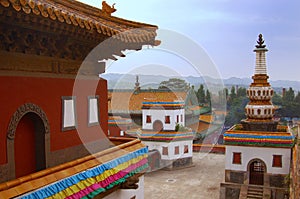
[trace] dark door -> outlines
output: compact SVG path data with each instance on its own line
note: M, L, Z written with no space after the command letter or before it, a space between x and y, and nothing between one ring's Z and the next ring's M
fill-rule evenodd
M22 117L17 126L15 136L14 145L15 155L14 153L15 161L15 172L16 178L33 173L40 170L45 169L45 141L44 137L45 131L43 123L41 119L36 114L32 113L28 113Z
M256 160L250 164L250 176L249 183L251 184L260 185L264 185L264 179L265 167L263 162L259 160Z

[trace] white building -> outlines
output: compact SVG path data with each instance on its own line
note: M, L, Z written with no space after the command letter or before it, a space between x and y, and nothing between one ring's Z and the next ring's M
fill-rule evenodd
M143 123L142 126L143 128L140 137L143 143L147 146L149 151L155 150L159 152L161 159L160 164L160 168L165 167L171 168L183 167L192 165L192 148L194 133L189 129L184 127L185 121L184 114L185 116L184 103L182 102L144 102L142 109L142 118Z
M289 183L285 180L289 178L292 148L294 143L294 137L288 126L280 126L273 118L275 111L275 107L272 103L273 90L268 81L265 53L268 51L265 47L261 33L255 49L256 57L255 75L252 77L253 82L247 91L250 101L245 108L247 119L241 121L241 123L234 126L224 134L224 142L226 146L225 179L225 183L221 183L220 199L257 198L270 198L283 199L289 196Z

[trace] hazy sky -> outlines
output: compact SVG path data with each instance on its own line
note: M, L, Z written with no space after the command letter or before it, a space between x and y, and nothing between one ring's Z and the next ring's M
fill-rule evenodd
M263 34L268 49L267 58L268 74L272 80L284 79L285 80L300 80L300 11L300 0L191 0L184 1L174 0L105 0L109 5L116 3L117 10L113 15L119 17L141 22L157 25L160 29L173 31L184 36L192 41L197 43L208 55L215 64L222 78L237 77L250 77L254 74L255 59L255 55L253 51L259 33ZM170 68L174 67L174 72L184 75L192 75L196 72L190 67L186 67L183 62L188 63L185 57L180 61L170 61L169 55L164 56L157 56L156 65L166 65ZM146 59L145 63L136 63L130 61L130 55L121 61L123 67L114 67L108 68L107 72L126 72L138 69L136 68L130 68L135 64L146 66L153 64L152 62ZM101 8L101 0L80 0L83 2ZM191 50L191 53L197 54L199 52ZM160 73L154 66L153 71ZM170 62L164 63L164 57ZM164 37L160 38L164 43Z

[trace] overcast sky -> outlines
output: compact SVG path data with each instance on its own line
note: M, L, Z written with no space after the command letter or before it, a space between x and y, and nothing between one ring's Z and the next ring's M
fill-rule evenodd
M300 11L300 0L199 0L186 0L188 1L177 0L106 0L109 5L116 3L117 11L112 15L127 19L157 25L164 33L164 30L171 30L197 43L208 55L214 63L222 78L237 77L250 77L254 74L255 59L255 55L253 51L259 33L263 34L268 49L267 58L268 73L271 80L295 80L300 81ZM191 75L195 73L191 68L188 70L181 61L170 62L170 55L159 57L155 64L166 66L171 69L174 65L174 74ZM132 68L134 64L142 64L138 63L130 62L130 55L126 59L122 58L122 67L114 67L108 68L107 72L126 72L135 70L140 67ZM101 8L101 0L79 0L85 3ZM147 59L144 64L148 66L152 64ZM152 72L161 73L154 66ZM191 53L198 54L204 53L192 50ZM169 63L164 63L163 58L165 56ZM164 42L164 36L159 38ZM185 60L182 62L189 62L189 60Z

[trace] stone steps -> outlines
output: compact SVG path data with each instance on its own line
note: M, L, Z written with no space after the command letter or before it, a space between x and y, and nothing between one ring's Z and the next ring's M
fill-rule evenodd
M263 199L263 188L257 187L253 187L249 186L248 188L247 195L247 199Z

